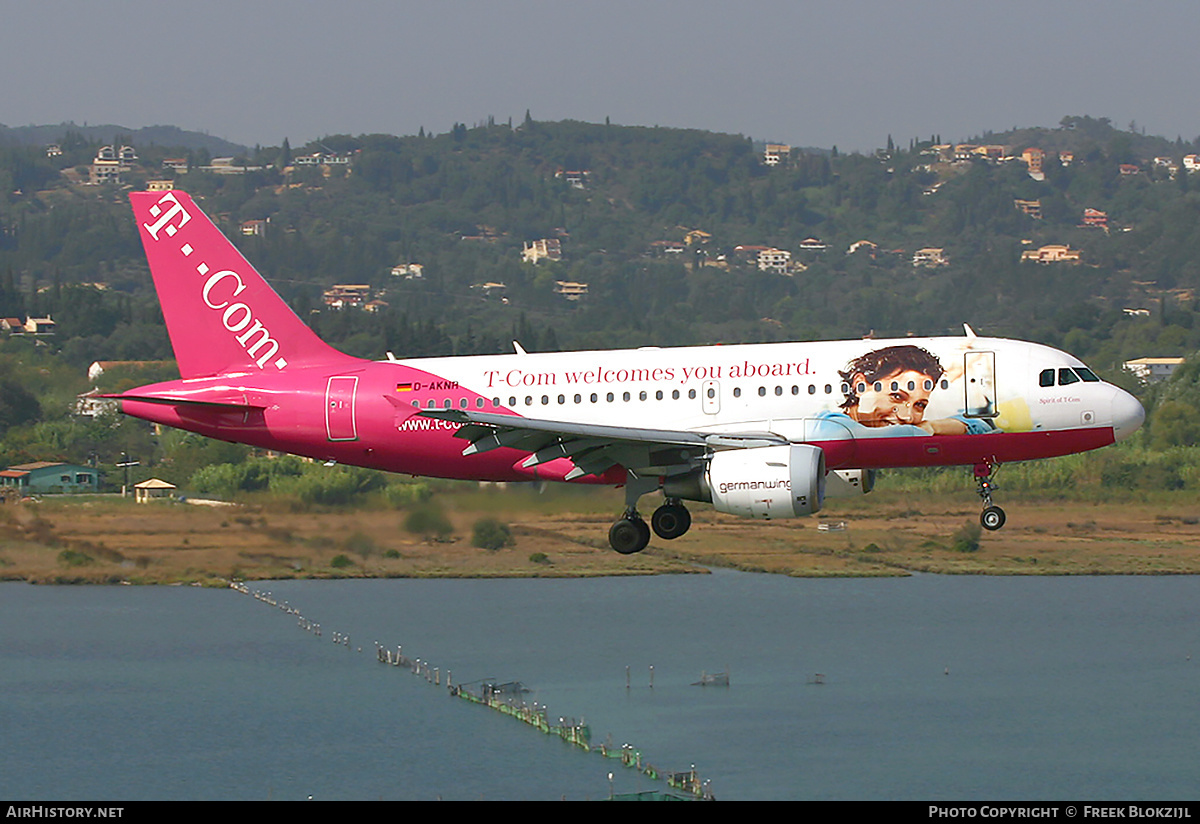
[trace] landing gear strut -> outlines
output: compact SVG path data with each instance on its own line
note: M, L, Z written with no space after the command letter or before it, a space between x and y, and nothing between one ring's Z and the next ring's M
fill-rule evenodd
M643 495L659 488L658 478L641 478L630 474L626 483L626 508L621 518L612 524L609 531L610 546L620 554L632 554L642 551L649 543L652 526L654 534L669 541L686 533L692 523L690 514L677 498L668 498L665 503L657 508L651 517L651 525L647 525L638 512L636 506L638 499Z
M1003 509L992 504L992 492L999 488L992 482L998 466L987 463L980 463L975 466L974 472L979 494L983 503L983 509L980 516L980 523L983 528L990 531L998 530L1006 523L1006 515Z

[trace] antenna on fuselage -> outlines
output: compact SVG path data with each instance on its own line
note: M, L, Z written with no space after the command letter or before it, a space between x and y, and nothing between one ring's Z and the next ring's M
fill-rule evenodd
M526 355L527 353L517 340L512 341L514 349L516 354L521 355Z
M969 338L975 338L978 336L976 334L969 324L965 323L963 325L965 335Z

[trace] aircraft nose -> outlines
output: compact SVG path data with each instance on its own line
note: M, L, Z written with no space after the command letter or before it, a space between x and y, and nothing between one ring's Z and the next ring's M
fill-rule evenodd
M1112 400L1112 418L1115 438L1119 441L1125 439L1143 425L1145 414L1144 408L1136 398L1123 390L1115 388Z

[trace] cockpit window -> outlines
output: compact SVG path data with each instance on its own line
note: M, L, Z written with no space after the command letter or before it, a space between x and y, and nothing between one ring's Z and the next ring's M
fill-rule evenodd
M1039 374L1039 387L1050 387L1055 386L1057 376L1057 385L1064 386L1081 381L1088 382L1102 382L1100 378L1089 368L1081 366L1072 368L1044 369Z

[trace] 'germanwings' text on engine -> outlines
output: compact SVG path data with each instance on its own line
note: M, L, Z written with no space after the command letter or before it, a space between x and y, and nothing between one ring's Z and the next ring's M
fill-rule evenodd
M182 378L120 393L124 413L212 437L347 464L436 477L498 481L548 480L625 486L626 509L609 530L610 545L622 554L643 550L653 533L665 540L684 535L692 522L684 500L709 502L719 511L757 518L788 518L816 513L826 496L868 493L877 468L937 465L970 465L983 503L981 522L988 530L1002 527L1006 515L992 503L992 474L1001 463L1064 455L1105 446L1134 432L1144 420L1141 404L1066 353L1034 343L975 336L968 327L963 338L835 341L534 354L458 357L374 362L347 356L326 345L293 313L187 194L174 191L133 193L131 200ZM636 507L641 496L661 490L664 500L645 524Z

